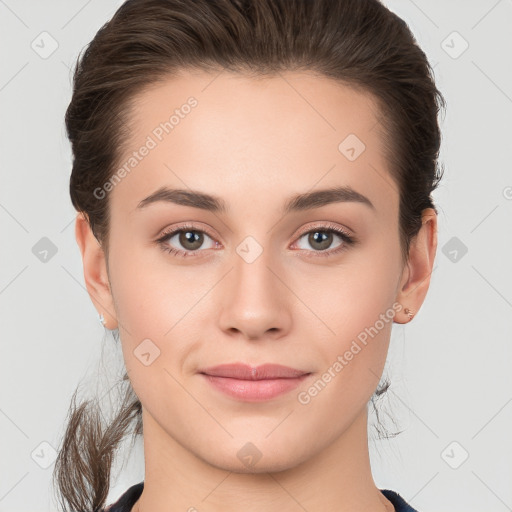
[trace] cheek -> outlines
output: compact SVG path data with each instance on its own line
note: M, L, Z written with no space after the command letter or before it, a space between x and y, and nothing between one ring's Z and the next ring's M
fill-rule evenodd
M363 293L354 295L350 301L345 295L337 301L332 301L338 308L338 316L332 315L330 325L335 333L315 341L316 359L323 363L318 365L316 378L308 387L302 388L297 398L299 403L304 405L304 412L322 418L329 418L329 435L338 435L340 429L346 428L358 411L365 407L378 385L385 364L393 321L394 313L388 294L373 290L371 296ZM372 288L363 289L370 292Z
M373 242L372 250L358 251L346 259L343 264L330 270L329 279L318 279L314 287L312 282L304 284L303 293L308 290L308 304L321 321L311 315L303 327L306 332L317 340L316 348L321 356L324 366L318 385L319 390L324 384L327 391L319 402L328 407L330 399L344 404L349 408L365 403L377 387L386 359L395 311L396 284L400 273L398 239L388 242L384 239Z
M343 344L355 337L366 328L375 324L382 314L388 312L388 316L394 312L392 308L396 295L396 285L400 275L398 260L399 252L395 250L393 244L375 243L371 249L357 250L347 254L340 265L316 270L308 275L304 272L293 271L288 277L294 290L311 312L305 311L306 325L310 330L316 327L317 336L325 340L329 346L336 345L339 350Z
M182 367L187 355L203 337L200 332L205 329L197 317L204 316L205 305L212 299L207 294L215 282L215 277L199 273L191 267L180 266L167 263L166 256L158 247L152 250L133 250L128 253L119 245L111 254L111 280L125 363L138 395L137 384L139 378L141 386L150 389L157 384L157 375L161 375L165 369L174 374Z
M130 336L155 338L159 339L171 335L169 333L197 300L203 287L200 280L191 273L193 271L171 263L171 259L156 245L152 248L132 246L130 251L121 240L112 252L112 269L111 274L117 314L120 324L120 330L124 330Z

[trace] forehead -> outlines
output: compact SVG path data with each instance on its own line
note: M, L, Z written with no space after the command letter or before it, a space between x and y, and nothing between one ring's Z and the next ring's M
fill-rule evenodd
M112 209L120 209L126 214L132 212L140 201L161 186L199 190L225 197L229 203L247 209L251 203L269 206L280 197L335 185L348 185L370 197L376 208L389 208L398 202L398 191L388 172L388 165L384 157L381 138L381 126L377 119L377 106L371 95L322 76L307 72L287 72L268 78L257 78L226 72L183 71L176 75L155 83L135 97L131 105L127 145L116 168L124 168L123 177L111 192Z

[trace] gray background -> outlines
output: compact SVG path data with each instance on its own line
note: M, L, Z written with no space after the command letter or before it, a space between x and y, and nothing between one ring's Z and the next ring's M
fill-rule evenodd
M377 440L371 432L370 451L376 485L397 490L420 512L512 510L512 345L511 340L512 274L512 176L510 160L512 105L512 0L453 1L387 0L385 4L408 23L435 70L437 83L448 103L446 117L441 119L443 138L441 158L446 168L444 181L434 196L439 208L439 246L427 300L411 324L395 325L385 373L393 383L381 410L389 412L388 428L394 428L392 418L403 433L391 440ZM62 120L71 95L70 70L78 54L122 2L93 0L52 0L44 1L0 0L1 67L0 72L0 141L2 256L0 268L0 306L2 313L2 351L0 416L1 444L0 512L57 510L49 482L72 391L88 375L87 391L104 393L109 380L122 370L121 352L97 321L96 312L85 289L80 253L74 238L74 212L67 192L72 159ZM142 445L141 441L115 467L109 502L144 477ZM95 379L103 347L106 371L105 379ZM44 259L40 250L54 246Z

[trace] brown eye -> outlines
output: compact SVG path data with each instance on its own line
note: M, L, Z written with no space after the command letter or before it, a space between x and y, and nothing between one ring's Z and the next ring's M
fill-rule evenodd
M319 230L316 230L309 233L308 238L308 243L314 248L320 250L325 250L329 248L332 243L333 236L332 232L323 231Z
M160 247L165 251L178 256L196 256L203 252L199 249L215 248L216 243L208 234L201 230L185 226L170 231L166 233L156 241ZM205 243L209 238L210 242L210 247L204 247Z
M179 232L178 240L182 247L187 250L196 250L200 248L204 241L204 235L198 231L184 230Z
M302 235L298 240L306 239L306 243L302 247L299 243L298 248L311 251L312 250L318 252L324 252L331 248L336 237L342 240L343 243L345 241L345 235L333 231L329 229L314 229ZM337 245L344 245L342 243Z
M296 244L299 249L304 249L307 257L326 256L334 256L356 244L356 238L348 234L341 228L334 224L330 224L323 226L319 226L308 231L303 231ZM338 244L332 247L336 237L341 241ZM303 239L307 243L300 243Z

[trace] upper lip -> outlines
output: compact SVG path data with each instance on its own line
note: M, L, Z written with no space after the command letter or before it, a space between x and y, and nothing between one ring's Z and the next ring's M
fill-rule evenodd
M199 372L207 375L233 378L244 380L258 380L282 378L296 378L309 373L298 369L276 364L264 364L256 367L242 363L236 363L232 364L223 364L202 369Z

